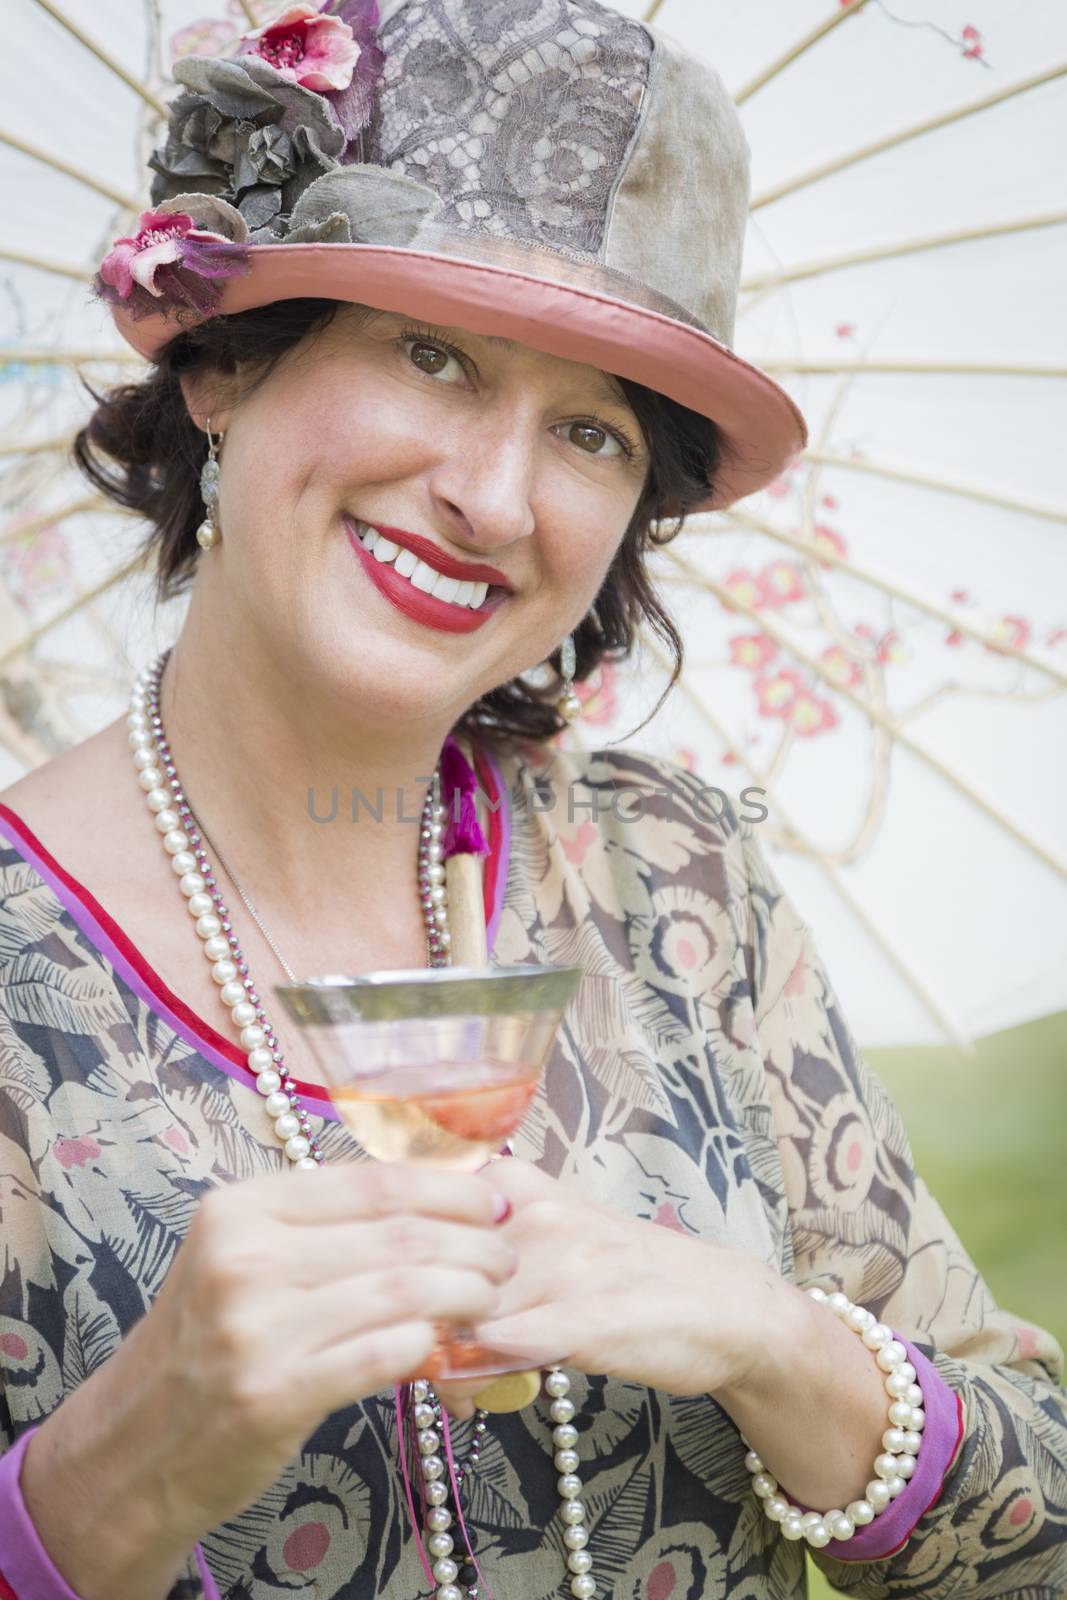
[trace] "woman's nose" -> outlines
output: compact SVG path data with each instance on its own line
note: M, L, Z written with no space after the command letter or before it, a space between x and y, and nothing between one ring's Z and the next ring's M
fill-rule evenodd
M458 535L487 551L502 548L530 535L536 523L532 503L536 471L537 439L511 425L497 429L480 428L476 439L464 433L450 436L448 455L440 460L431 477L431 491Z

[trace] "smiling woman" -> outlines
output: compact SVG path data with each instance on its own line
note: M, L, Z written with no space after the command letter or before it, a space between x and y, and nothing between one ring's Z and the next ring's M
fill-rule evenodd
M189 596L175 643L137 677L128 713L0 795L0 1600L264 1600L313 1590L319 1600L486 1599L779 1600L804 1594L805 1552L864 1600L1064 1593L1067 1457L1062 1351L1051 1335L998 1306L917 1172L899 1113L856 1049L811 935L731 803L709 814L697 775L636 749L554 747L595 664L629 655L642 617L682 654L645 562L690 510L726 505L774 479L806 436L783 391L730 350L747 200L747 148L717 74L668 37L592 0L383 0L289 5L224 59L184 58L166 138L152 156L152 208L104 257L98 285L122 335L153 363L145 382L101 396L76 445L89 479L145 519L161 597ZM310 974L476 966L582 969L535 1095L505 1105L514 1151L476 1173L373 1161L342 1120L299 1031L274 1027L279 944ZM516 1367L507 1391L432 1386L438 1326L461 1323ZM434 1058L431 1118L410 1089L400 1109L438 1126L457 1063ZM504 1124L489 1117L461 1108L459 1135L480 1154ZM352 827L313 811L308 795L352 792ZM549 660L558 704L528 681ZM360 1061L367 1101L390 1098Z
M440 419L447 414L485 437L485 407L499 405L507 374L515 391L526 387L527 403L503 422L513 448L534 407L543 457L549 432L560 442L551 463L558 492L567 494L564 534L606 568L592 605L573 627L577 682L591 676L603 659L629 656L642 618L661 636L675 658L665 698L682 670L683 644L647 573L645 554L678 534L687 511L704 500L730 447L711 420L636 382L518 347L511 341L411 323L406 317L319 299L296 299L205 322L166 344L149 379L105 395L75 443L76 459L91 480L119 503L143 514L152 526L145 542L154 562L160 599L174 598L192 585L200 553L195 534L204 514L197 481L205 451L203 426L213 404L215 424L227 399L254 393L284 362L307 374L316 413L322 402L324 336L331 327L353 362L334 417L374 448L373 431L382 416L368 401L368 360L377 379L401 388L410 433L441 448ZM495 743L512 737L549 738L566 725L556 706L517 676L486 689L463 713L458 725ZM401 539L376 506L352 504L350 516L389 532L388 538L451 575L447 552L437 540L433 559L415 536ZM204 398L200 423L193 420L184 393L192 383ZM286 411L267 436L280 441L292 434L292 412ZM447 396L417 399L419 380L450 390ZM437 613L445 630L467 631L467 620ZM403 608L406 596L398 584L390 592ZM544 650L521 664L524 670L549 654ZM463 461L471 460L471 442L460 444ZM517 570L500 585L519 588ZM484 372L474 362L476 350L485 351ZM489 612L501 603L489 592ZM577 494L586 490L587 511Z

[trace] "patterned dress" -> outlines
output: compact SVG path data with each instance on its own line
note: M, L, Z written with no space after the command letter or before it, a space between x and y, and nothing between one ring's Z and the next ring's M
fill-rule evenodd
M516 1154L629 1215L747 1251L802 1287L838 1288L885 1320L916 1354L927 1404L946 1399L961 1431L945 1445L933 1493L915 1482L855 1540L811 1553L835 1586L861 1596L1059 1599L1067 1590L1067 1425L1062 1350L1051 1334L998 1306L913 1164L906 1131L882 1083L859 1056L807 927L767 866L751 821L710 805L696 776L634 749L571 753L524 743L479 766L492 820L486 889L492 962L580 963L585 972L516 1143ZM9 810L0 808L0 1448L11 1467L32 1429L108 1357L155 1298L205 1191L287 1165L239 1048L171 994L106 912ZM753 1496L737 1427L712 1397L683 1398L594 1374L571 1373L596 1592L621 1600L784 1600L806 1594L805 1545L786 1541ZM391 1390L325 1418L267 1495L229 1522L205 1533L169 1600L265 1600L301 1594L319 1600L412 1600L429 1592L398 1470L396 1414ZM568 1595L548 1413L541 1402L494 1419L463 1501L487 1591L498 1600L545 1600ZM22 1600L72 1600L32 1536L10 1469L0 1496L0 1592ZM319 1089L301 1085L328 1160L366 1159ZM895 1549L877 1529L895 1513Z

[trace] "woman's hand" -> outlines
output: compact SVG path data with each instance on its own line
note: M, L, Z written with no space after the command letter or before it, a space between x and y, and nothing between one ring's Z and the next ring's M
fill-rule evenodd
M514 1269L514 1254L495 1225L494 1178L367 1161L326 1166L317 1173L285 1172L223 1185L205 1195L152 1307L100 1371L107 1372L107 1401L96 1406L96 1436L85 1449L114 1454L160 1520L190 1543L252 1503L270 1487L326 1415L425 1371L435 1340L434 1322L482 1321L496 1310L498 1289Z
M607 1374L683 1396L732 1389L754 1360L753 1333L774 1272L752 1257L592 1203L574 1185L549 1177L518 1157L493 1164L491 1183L511 1200L513 1212L497 1233L518 1251L519 1269L502 1289L497 1316L476 1326L478 1339L532 1367L560 1364L590 1373ZM471 1414L470 1396L490 1380L434 1385L452 1415L462 1418Z

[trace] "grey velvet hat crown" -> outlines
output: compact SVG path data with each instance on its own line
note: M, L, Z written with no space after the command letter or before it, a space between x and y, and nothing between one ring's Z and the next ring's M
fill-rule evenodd
M102 286L125 338L150 357L195 319L305 294L348 300L513 339L648 385L715 420L724 435L728 465L706 504L723 505L769 482L805 443L804 420L782 389L731 351L748 198L748 149L735 108L717 72L671 37L593 0L387 0L380 10L363 0L290 6L226 58L180 60L167 138L151 159L155 208L110 274L102 267Z

